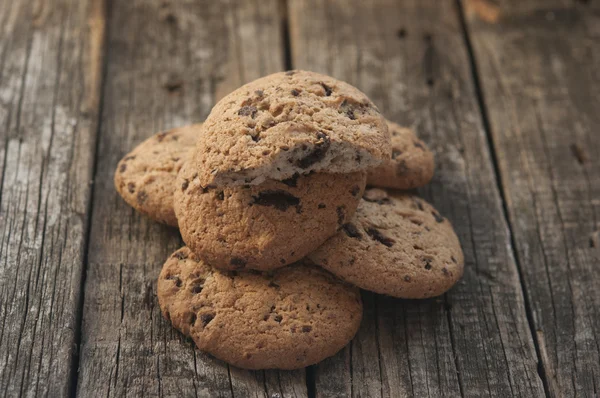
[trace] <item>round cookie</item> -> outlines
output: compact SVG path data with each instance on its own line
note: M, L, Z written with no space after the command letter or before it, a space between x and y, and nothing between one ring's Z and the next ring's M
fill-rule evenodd
M352 339L359 327L362 315L362 304L358 289L341 282L328 273L304 261L269 274L245 272L220 273L197 258L191 250L185 247L173 254L166 262L159 277L157 290L159 303L163 315L176 328L193 339L198 348L209 353L222 360L238 367L252 369L295 369L312 365L338 352Z
M385 119L367 96L351 85L328 76L306 71L289 71L270 75L246 84L225 97L215 105L205 122L203 134L199 139L193 159L199 172L200 183L204 186L259 184L268 179L283 180L297 174L303 175L312 172L349 173L374 167L391 157L391 142Z
M314 252L309 255L310 259L344 280L363 289L402 298L425 298L441 295L453 286L463 275L464 258L460 243L449 221L443 217L430 205L416 196L406 194L391 196L381 189L372 189L366 191L352 221L344 225L343 229Z
M392 158L376 168L369 170L367 180L367 184L371 186L383 187L399 189L412 189L425 185L432 179L434 171L434 156L424 142L417 138L413 130L408 128L403 127L391 121L386 121L391 134L392 152Z
M259 270L275 269L299 260L318 247L337 232L341 226L351 219L363 193L366 181L366 173L362 172L335 175L323 173L316 173L305 176L296 176L283 181L267 180L262 185L233 187L202 187L191 160L183 166L177 177L174 205L182 237L186 244L206 262L219 269L230 270L245 268Z
M173 207L173 193L176 176L185 160L186 160L198 137L201 124L192 125L173 129L155 134L137 146L118 163L114 178L114 183L117 191L127 203L140 212L157 221L173 226L178 226Z

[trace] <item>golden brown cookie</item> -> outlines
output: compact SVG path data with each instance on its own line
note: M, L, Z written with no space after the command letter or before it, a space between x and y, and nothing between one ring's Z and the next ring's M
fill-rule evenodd
M166 262L159 277L157 290L160 307L165 318L184 334L191 337L199 348L235 366L251 369L295 369L312 365L338 352L350 341L358 330L362 315L362 305L359 290L338 280L325 271L306 263L299 263L268 274L245 272L220 273L197 258L188 248L184 247L173 254Z
M391 134L392 152L392 157L381 165L368 171L367 185L381 187L400 189L412 189L425 185L432 179L434 171L434 155L423 141L417 138L413 130L408 128L403 127L391 121L386 121Z
M342 230L307 257L342 279L363 289L402 298L425 298L441 295L453 286L463 275L464 258L460 243L449 221L443 217L430 205L416 196L406 194L391 196L381 189L372 189L366 191L353 219L344 226Z
M186 244L205 261L217 268L224 270L242 269L271 270L299 260L335 234L342 225L350 220L354 213L364 190L366 179L366 173L335 174L316 173L305 176L296 176L283 181L269 180L260 185L233 187L203 187L191 161L183 166L177 177L174 205L182 237Z
M351 85L328 76L306 71L290 71L269 75L242 86L219 101L212 110L206 121L193 158L203 186L214 185L219 186L230 185L259 184L268 179L283 180L297 174L302 175L312 172L347 173L365 170L378 165L391 157L391 140L385 120L367 96Z
M115 188L126 202L138 211L157 221L173 226L177 226L177 221L173 208L173 195L175 178L183 163L187 158L198 137L201 124L195 124L158 133L147 139L132 150L118 163L114 178Z

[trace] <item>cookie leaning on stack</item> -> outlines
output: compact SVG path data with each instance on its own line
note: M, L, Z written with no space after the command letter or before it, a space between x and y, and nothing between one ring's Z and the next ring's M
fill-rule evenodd
M127 203L153 220L177 227L177 220L173 206L176 177L179 171L193 150L193 146L200 134L202 123L191 125L157 133L138 145L119 162L115 176L115 185L117 190ZM432 179L434 167L434 156L425 143L417 137L413 130L401 126L386 119L391 136L392 148L392 157L377 167L368 171L367 185L384 188L411 189L426 185ZM290 185L297 177L283 181Z
M273 368L292 369L313 364L333 354L350 341L358 328L362 311L360 297L350 284L398 297L419 298L442 294L462 276L462 251L447 220L437 226L439 214L418 198L390 195L373 189L363 194L366 183L406 189L426 184L433 175L433 155L412 132L384 119L367 97L356 88L327 76L299 70L270 75L241 87L217 103L204 123L155 135L126 156L116 169L115 184L128 203L156 220L178 226L188 247L179 250L166 262L158 282L158 294L161 310L177 329L192 337L198 347L236 366L254 369ZM383 285L372 281L379 274L387 277ZM151 150L158 161L145 160ZM323 268L345 280L336 279ZM164 140L176 134L178 140Z

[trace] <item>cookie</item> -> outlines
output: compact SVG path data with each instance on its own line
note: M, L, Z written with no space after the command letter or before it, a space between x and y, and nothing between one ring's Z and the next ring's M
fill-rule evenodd
M391 196L381 189L372 189L366 191L353 219L343 226L342 230L309 256L310 259L342 279L363 289L401 298L425 298L441 295L453 286L463 275L464 258L459 241L449 221L443 217L430 205L416 196L406 194Z
M297 174L302 175L312 172L347 173L364 170L377 166L391 157L391 140L385 120L373 103L359 90L348 84L328 76L306 71L289 71L270 75L246 84L228 95L216 104L205 122L203 135L199 138L194 157L201 185L230 185L259 184L268 179L283 180Z
M221 273L200 260L189 248L185 247L176 252L166 261L158 280L157 294L160 307L164 317L177 329L193 339L198 348L222 360L238 367L252 369L296 369L312 365L338 352L350 341L358 330L362 315L362 304L358 289L351 287L324 271L305 262L286 267L269 274L242 272Z
M432 179L434 171L434 156L425 143L417 138L413 130L408 128L402 127L397 124L390 121L386 121L391 134L392 152L391 158L376 168L369 170L367 180L367 184L371 186L383 187L399 189L412 189L425 185Z
M245 268L259 270L271 270L297 261L319 246L336 233L340 227L351 219L358 205L366 183L366 173L362 172L335 175L320 173L293 177L283 181L268 180L261 185L232 187L203 187L191 161L183 166L177 177L174 205L182 237L186 244L205 261L215 267L224 270L232 270Z
M147 139L132 150L118 163L114 178L114 183L117 191L127 203L140 212L157 221L173 226L178 226L173 207L173 195L175 178L183 163L187 158L198 137L201 124L195 124L158 133Z

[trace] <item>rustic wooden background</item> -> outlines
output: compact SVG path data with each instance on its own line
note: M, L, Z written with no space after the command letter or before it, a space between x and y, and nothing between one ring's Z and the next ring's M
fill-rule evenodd
M93 396L300 397L507 396L597 397L600 393L600 7L598 0L383 0L371 1L263 0L241 1L185 0L0 0L0 396ZM155 131L203 120L217 99L245 82L276 71L292 68L310 69L347 80L366 92L389 119L415 128L438 155L434 183L419 191L454 223L466 255L465 278L444 297L421 301L400 300L364 293L365 317L359 334L347 348L334 357L305 370L252 372L233 368L198 351L160 316L155 294L155 281L164 259L182 244L178 232L143 218L119 199L111 181L118 158Z

